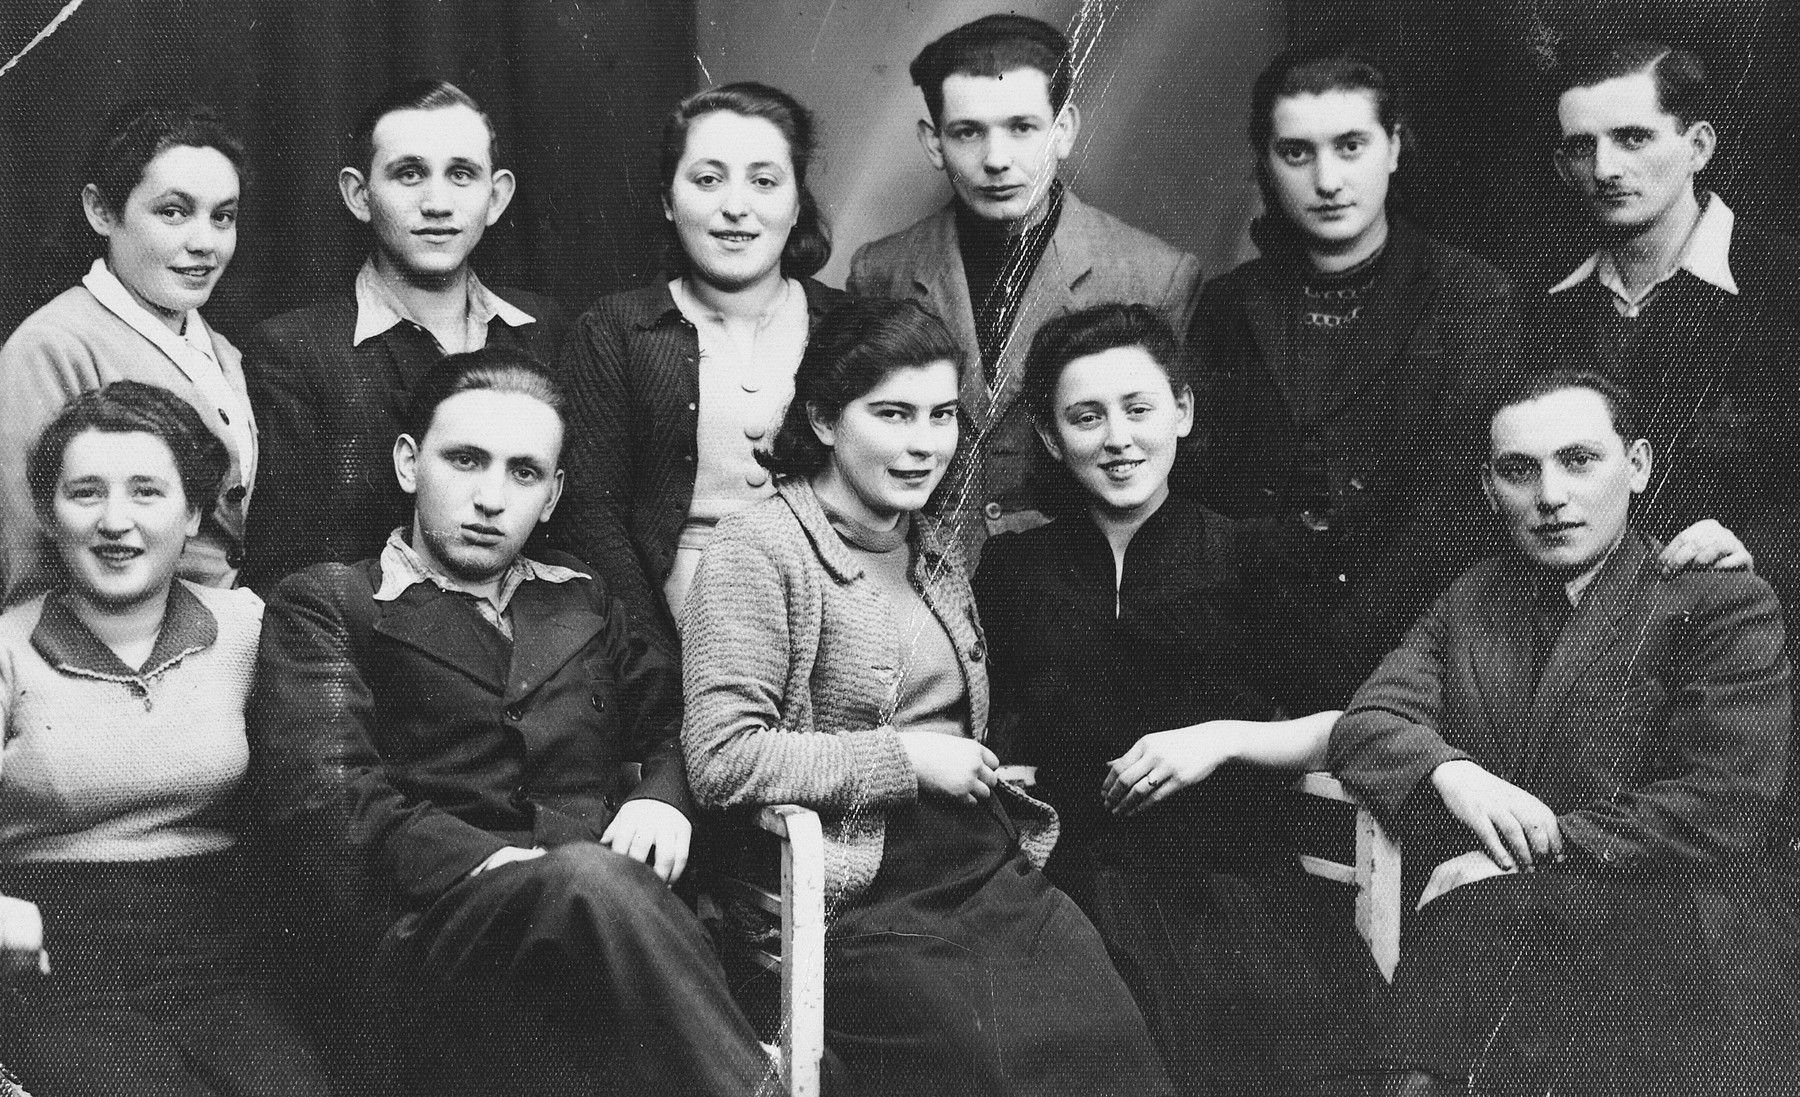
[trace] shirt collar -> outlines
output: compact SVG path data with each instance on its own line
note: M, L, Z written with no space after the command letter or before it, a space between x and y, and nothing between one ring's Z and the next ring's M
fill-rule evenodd
M177 334L135 300L127 288L107 266L104 259L96 259L82 279L83 284L101 304L135 330L150 340L179 364L183 353L197 352L216 364L217 360L209 332L197 310L189 310L184 319L183 333Z
M355 279L354 287L357 315L353 336L353 346L384 333L403 321L417 323L416 319L408 315L404 305L377 273L372 257L365 260ZM497 318L510 327L519 327L536 322L534 317L506 301L490 290L470 270L467 280L467 317L485 325Z
M391 532L380 557L381 585L373 595L374 601L393 601L417 583L428 582L442 591L474 594L454 580L432 569L406 540L404 527L398 527ZM480 600L491 604L497 613L504 614L512 597L523 583L529 580L541 580L556 583L588 578L583 573L564 567L546 564L521 556L509 567L492 600L479 596Z
M164 673L187 656L211 647L217 640L217 622L212 612L179 579L170 584L163 620L151 652L141 668L134 670L123 663L78 617L61 590L47 595L43 610L30 638L33 646L51 665L63 672L112 681L147 682Z
M1671 277L1676 270L1685 270L1705 282L1733 295L1739 294L1739 289L1730 269L1729 254L1736 215L1717 194L1708 192L1701 215L1684 249L1679 263L1668 273ZM1630 303L1610 251L1602 249L1593 253L1566 278L1548 291L1553 294L1571 289L1594 276L1617 298Z

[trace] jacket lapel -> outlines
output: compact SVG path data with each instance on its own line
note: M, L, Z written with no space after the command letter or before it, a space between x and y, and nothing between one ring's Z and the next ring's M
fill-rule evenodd
M1483 719L1486 756L1506 759L1503 775L1516 773L1516 765L1526 744L1523 732L1532 708L1537 682L1535 678L1535 608L1530 600L1535 578L1525 568L1509 564L1499 571L1497 588L1481 607L1482 627L1469 633L1475 638L1469 654L1469 673L1475 684L1479 711Z
M605 621L584 598L570 596L572 592L566 589L575 584L591 584L592 580L574 579L561 584L530 579L519 587L509 605L514 638L511 666L504 699L509 702L528 695L584 649L605 628Z
M1620 620L1636 602L1645 569L1650 565L1649 547L1640 535L1631 531L1588 586L1548 660L1533 700L1530 725L1535 739L1554 725L1565 708L1568 695L1595 662L1613 650L1623 639L1618 628Z
M509 656L506 640L462 600L464 596L444 593L425 581L412 585L396 601L385 603L375 625L375 632L413 648L480 683L493 692L500 693Z
M962 263L953 205L946 205L929 221L929 232L917 254L920 260L915 277L915 291L945 323L958 345L974 351L979 345L972 308L971 296ZM984 422L990 404L979 360L965 363L960 394L965 410L979 423Z
M1033 336L1047 320L1074 311L1078 305L1075 288L1091 271L1093 249L1096 245L1094 220L1086 206L1068 189L1064 188L1062 211L1055 231L1029 281L998 363L992 417L996 419L1006 414L1022 389L1025 359Z

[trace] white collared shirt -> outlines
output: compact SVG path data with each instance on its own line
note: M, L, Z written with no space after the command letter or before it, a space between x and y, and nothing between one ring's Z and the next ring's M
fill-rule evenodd
M207 402L213 405L237 456L247 507L259 457L253 415L248 399L230 384L214 352L210 332L196 309L185 315L182 334L177 334L140 304L101 258L96 260L81 281L103 306L158 347L199 390Z
M1571 289L1593 276L1612 294L1613 304L1621 316L1635 319L1654 297L1658 289L1678 271L1685 270L1703 281L1733 295L1740 293L1728 263L1736 214L1714 193L1709 192L1698 220L1675 267L1634 296L1627 292L1612 253L1603 249L1592 254L1566 278L1547 292L1554 294Z
M397 527L391 532L380 557L381 585L372 597L376 601L393 601L418 582L429 582L441 590L472 595L482 617L510 640L513 632L508 611L511 599L522 584L530 579L557 583L589 578L583 573L559 566L545 564L520 556L510 565L492 597L479 594L453 579L434 570L407 541L405 527Z
M371 256L360 268L354 283L357 316L353 336L353 346L386 332L399 323L409 322L429 332L422 323L408 313L403 302L380 277ZM519 327L536 322L535 318L507 302L486 288L471 269L467 279L467 305L464 318L466 350L478 350L485 346L489 322L497 317L510 327Z

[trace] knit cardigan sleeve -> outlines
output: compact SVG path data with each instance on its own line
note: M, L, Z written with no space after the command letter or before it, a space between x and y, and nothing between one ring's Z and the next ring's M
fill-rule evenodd
M826 587L833 582L815 558L803 532L772 503L722 524L705 553L687 604L683 635L685 714L682 736L692 790L703 807L730 808L792 803L835 815L901 804L917 799L917 777L897 731L892 725L839 726L819 717L845 707L830 692L843 686L829 674L815 675L824 631Z

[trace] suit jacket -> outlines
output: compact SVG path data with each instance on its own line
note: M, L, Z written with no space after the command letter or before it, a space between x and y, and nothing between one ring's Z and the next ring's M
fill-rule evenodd
M1400 828L1410 861L1417 849L1423 869L1476 847L1474 837L1444 811L1427 777L1444 761L1466 757L1539 797L1559 816L1570 871L1684 873L1764 858L1788 756L1790 693L1780 608L1766 582L1742 572L1683 572L1664 580L1654 558L1660 546L1632 532L1600 570L1539 663L1536 615L1550 580L1518 556L1488 560L1463 575L1358 692L1329 738L1328 765L1385 819Z
M527 580L511 599L512 641L482 619L468 597L416 582L394 601L374 601L382 577L378 559L351 565L319 564L282 581L269 601L250 716L251 769L258 802L271 825L273 846L293 863L289 875L315 928L363 913L379 922L425 906L499 848L598 840L619 805L614 784L624 761L641 762L644 776L629 798L656 798L691 813L679 743L681 713L678 672L654 647L629 635L622 606L597 579ZM586 571L571 558L556 553L547 561Z
M1330 496L1332 534L1312 537L1299 514L1305 503L1286 497L1302 452L1302 432L1294 411L1302 283L1293 258L1276 251L1206 284L1186 346L1199 403L1195 436L1172 477L1177 488L1230 517L1273 519L1278 554L1296 561L1295 589L1321 588L1300 596L1320 622L1320 635L1294 640L1317 645L1329 673L1307 707L1338 708L1435 596L1481 553L1476 535L1486 518L1471 506L1473 469L1485 452L1486 426L1479 420L1487 384L1502 370L1511 322L1511 292L1507 278L1491 265L1394 220L1384 258L1348 347L1338 394L1318 414L1314 429L1322 448ZM1327 540L1331 551L1312 555Z
M406 523L413 507L394 479L391 452L414 387L440 356L435 339L422 329L404 322L353 347L357 302L348 294L269 319L254 329L245 347L244 366L252 405L263 428L259 483L247 524L247 560L242 581L265 594L283 577L319 561L353 562L377 553L391 530ZM493 291L533 316L536 322L514 329L498 318L489 322L489 345L514 347L552 364L565 323L562 309L545 297L510 289Z
M953 516L966 554L973 567L982 544L992 533L1041 525L1045 519L1028 483L1039 444L1018 398L1023 382L1023 364L1033 336L1047 319L1101 303L1145 303L1164 312L1177 333L1184 331L1201 281L1197 259L1082 202L1066 189L1060 221L1028 285L1009 340L996 368L997 385L990 393L980 365L979 342L951 204L901 232L857 249L846 286L853 295L921 300L942 318L965 351L961 401L975 434L964 442L979 459L963 462L955 482L944 486L942 497L963 500L970 511Z

